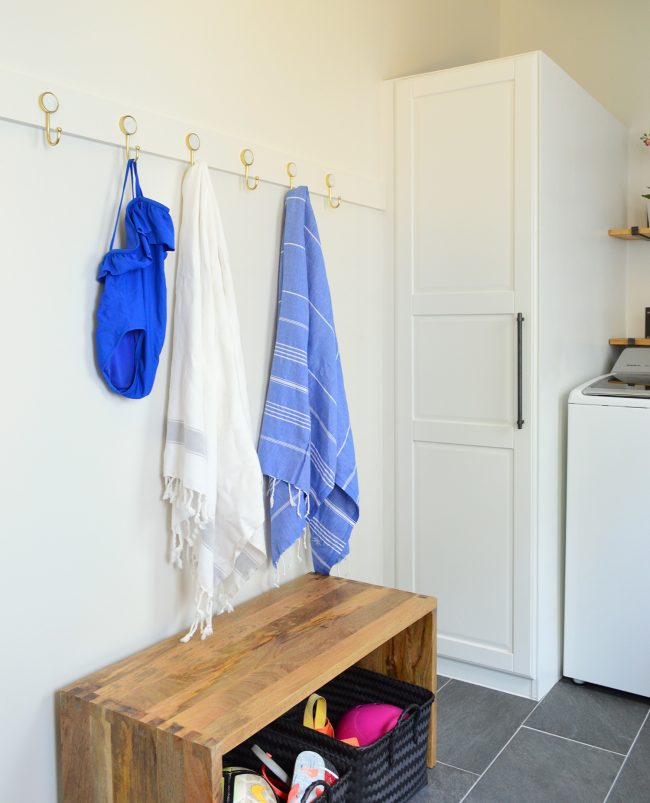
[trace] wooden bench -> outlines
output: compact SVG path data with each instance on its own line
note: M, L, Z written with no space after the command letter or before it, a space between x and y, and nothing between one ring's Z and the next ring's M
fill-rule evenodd
M174 636L58 691L61 799L66 803L221 803L222 755L272 721L354 663L435 690L436 599L339 578L309 574L241 605L234 613L214 618L214 635L203 642L198 637L184 645ZM432 710L428 756L429 767L435 764L435 703Z

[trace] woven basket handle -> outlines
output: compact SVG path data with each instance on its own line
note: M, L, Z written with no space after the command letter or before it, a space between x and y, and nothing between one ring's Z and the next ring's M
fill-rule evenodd
M389 745L389 764L392 768L394 761L394 743L397 731L401 731L403 725L408 719L412 720L412 735L413 743L417 744L417 730L420 714L420 707L416 704L411 704L402 711L391 733Z
M313 782L306 790L301 799L301 803L307 803L312 793L319 788L323 788L324 794L319 799L319 801L327 802L332 801L332 792L329 784L322 780L318 780Z

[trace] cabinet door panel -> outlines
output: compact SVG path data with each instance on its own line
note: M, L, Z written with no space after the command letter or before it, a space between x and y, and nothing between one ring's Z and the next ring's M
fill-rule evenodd
M515 381L515 346L512 315L459 315L437 316L417 316L414 320L413 345L414 363L414 418L422 419L462 420L486 424L511 424L514 418L512 387Z
M534 57L522 57L402 80L396 84L396 190L397 498L398 515L397 574L399 586L439 597L439 652L443 656L522 674L531 673L531 568L532 540L530 516L532 488L531 421L533 329L531 296L535 237L534 213L536 74ZM522 382L524 429L517 429L517 312L525 315Z
M414 549L416 590L424 594L424 589L435 588L440 600L439 646L441 651L481 662L485 648L494 653L495 663L501 660L501 669L512 669L513 633L512 624L513 572L513 469L512 450L420 442L414 448L415 509L414 514Z
M421 96L413 100L414 156L418 169L414 174L414 209L415 291L420 292L463 288L513 289L513 81L504 81L483 86Z

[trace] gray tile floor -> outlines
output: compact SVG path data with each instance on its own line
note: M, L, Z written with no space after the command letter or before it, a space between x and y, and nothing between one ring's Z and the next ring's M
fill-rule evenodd
M650 803L650 700L615 692L591 685L578 686L563 678L540 703L460 681L439 677L438 702L438 764L429 773L429 785L412 799L411 803L602 803Z

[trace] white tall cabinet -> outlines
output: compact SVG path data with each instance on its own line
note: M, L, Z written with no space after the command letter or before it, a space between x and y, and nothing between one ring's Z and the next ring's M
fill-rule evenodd
M625 128L542 53L531 54L395 80L396 434L397 513L396 576L398 586L439 597L439 672L539 699L560 675L566 402L570 388L609 367L608 338L624 331L624 253L620 243L607 237L607 228L625 224L626 138Z

